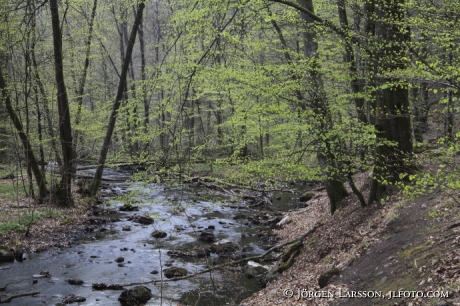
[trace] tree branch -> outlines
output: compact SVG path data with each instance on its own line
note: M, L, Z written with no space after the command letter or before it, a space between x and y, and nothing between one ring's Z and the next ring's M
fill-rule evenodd
M346 38L347 34L345 30L337 26L332 22L328 20L324 19L321 18L309 10L298 4L290 1L284 0L269 0L269 1L283 4L291 7L295 9L300 12L304 13L315 21L327 27L333 31L337 34Z
M4 300L0 300L0 304L3 303L9 303L14 299L20 297L29 296L33 296L41 293L38 291L35 292L25 293L13 295Z

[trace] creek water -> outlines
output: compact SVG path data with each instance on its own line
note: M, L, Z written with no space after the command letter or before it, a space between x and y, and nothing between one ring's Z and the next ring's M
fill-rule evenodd
M106 203L111 210L106 216L118 217L120 221L107 223L97 227L85 237L74 240L72 248L60 249L50 249L44 252L26 254L24 262L0 263L0 286L10 283L4 295L16 294L35 291L41 291L38 296L21 297L13 300L11 305L59 305L63 298L70 294L85 297L86 301L75 305L120 305L117 299L121 291L110 290L98 291L92 289L92 283L120 284L165 279L161 272L170 265L187 269L189 274L207 269L207 262L217 262L221 260L218 255L213 253L207 258L182 258L170 257L167 252L171 250L184 252L209 248L210 243L201 242L198 238L201 231L210 227L217 240L225 239L240 246L239 256L250 256L260 254L276 242L272 240L259 238L268 230L267 226L251 224L246 218L252 214L261 212L242 208L243 202L231 203L229 198L207 195L207 190L199 187L182 186L170 187L155 184L116 182L111 182L102 189L102 193L107 195ZM234 304L260 289L255 279L247 279L239 267L229 267L222 270L204 274L180 281L159 282L145 285L152 290L153 297L146 305L229 305ZM277 205L270 210L282 210L293 207L292 193L281 192L276 194L278 198ZM156 221L151 225L143 225L133 222L129 217L149 215ZM139 207L139 211L131 212L118 212L118 208L128 201ZM104 175L126 179L130 176L124 172L107 169ZM42 271L49 271L50 277L37 279L38 283L32 284L33 276ZM157 239L151 237L151 233L157 229L167 233L167 238ZM82 286L70 285L66 280L70 278L82 279L84 282ZM124 262L120 265L114 260L119 257L124 257ZM158 274L151 274L155 269ZM129 231L121 230L130 227Z

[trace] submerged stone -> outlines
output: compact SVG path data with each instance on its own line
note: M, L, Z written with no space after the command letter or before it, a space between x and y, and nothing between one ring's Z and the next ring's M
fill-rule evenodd
M73 295L75 294L71 294L67 296L61 301L65 304L79 303L87 301L86 300L86 298L84 297Z
M153 237L158 239L159 238L163 238L167 237L167 233L163 231L159 230L154 231L151 235Z
M164 275L168 278L172 278L185 276L189 273L188 272L185 268L174 267L173 267L163 270Z
M67 282L72 285L81 285L85 282L83 280L79 279L78 279L71 278L67 279Z
M145 225L149 225L154 223L154 219L148 216L141 216L137 218L134 221L134 222L139 223Z
M151 291L150 289L144 286L135 286L137 287L123 291L119 297L118 300L123 306L138 305L142 305L146 303L152 298Z
M204 230L206 231L201 232L199 239L200 240L206 242L214 242L216 239L215 235L210 231L208 230Z

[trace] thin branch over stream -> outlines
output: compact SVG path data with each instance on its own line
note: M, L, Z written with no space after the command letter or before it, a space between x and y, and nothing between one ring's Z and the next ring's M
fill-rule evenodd
M299 237L293 240L282 243L271 248L264 253L260 255L249 257L239 260L230 262L212 267L195 273L190 275L164 280L152 280L143 282L129 283L120 285L124 287L132 286L141 285L153 283L153 284L165 282L179 281L195 277L195 276L207 273L211 271L219 269L228 266L236 265L242 263L244 263L250 260L261 259L268 255L272 252L280 249L286 246L302 240L306 238L306 237L314 232L324 224L321 223L316 225L308 231Z

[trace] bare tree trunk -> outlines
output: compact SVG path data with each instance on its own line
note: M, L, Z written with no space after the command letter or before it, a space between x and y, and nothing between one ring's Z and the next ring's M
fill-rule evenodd
M50 5L53 33L53 42L55 65L55 74L57 89L57 94L59 118L59 126L62 150L63 158L63 165L61 173L61 182L57 189L57 199L60 205L67 206L73 205L73 201L71 191L71 183L74 158L72 135L69 106L66 86L64 80L63 66L62 43L58 5L58 0L50 0Z
M105 163L116 121L118 110L121 104L125 90L126 79L134 45L139 26L141 22L143 11L145 7L144 1L141 1L138 7L138 9L129 40L118 86L117 94L113 105L103 145L100 154L98 162L98 167L92 182L89 188L92 196L96 195L101 183L101 180Z
M19 118L13 109L11 101L3 74L2 66L0 64L0 88L2 95L2 100L4 101L8 114L14 125L22 142L25 156L26 157L27 165L31 169L38 187L39 189L39 199L43 199L48 193L46 186L46 182L44 177L41 172L36 158L32 149L31 144L27 135L24 130L23 126Z
M75 118L75 124L79 126L81 119L81 111L83 103L83 99L86 81L88 69L90 62L91 44L93 32L93 26L97 8L98 0L94 0L90 19L89 23L89 27L87 39L85 43L85 60L82 73L80 79L78 86L77 95L77 112ZM73 151L77 157L77 150L80 133L76 130L73 145ZM76 172L76 161L72 170L74 176Z
M144 108L144 118L143 122L144 126L144 133L148 134L149 130L150 104L147 97L146 84L146 70L145 47L144 36L143 23L143 19L142 17L139 27L138 33L139 37L139 41L141 56L141 77L142 83L141 87L142 91L142 97ZM144 150L149 151L149 142L147 141L144 146Z

